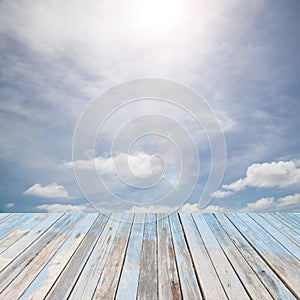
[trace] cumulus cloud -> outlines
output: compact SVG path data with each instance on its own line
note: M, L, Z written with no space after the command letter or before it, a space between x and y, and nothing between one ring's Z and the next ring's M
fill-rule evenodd
M84 205L77 205L61 204L55 203L57 204L45 204L37 206L36 209L43 211L45 211L51 213L68 212L75 213L87 211L91 211L90 209L86 209L88 208Z
M241 209L241 211L248 212L255 212L268 211L273 208L273 210L275 206L275 202L274 197L265 197L267 198L262 198L252 203L248 203L246 207L243 209Z
M163 169L161 165L161 161L154 156L141 152L134 155L127 154L123 152L113 157L97 157L94 159L90 158L86 160L79 160L72 162L68 162L63 165L69 168L75 166L75 168L82 170L91 170L96 168L101 175L115 174L115 166L117 166L118 170L126 170L128 165L133 175L142 178L150 175L159 173L163 171Z
M283 161L267 163L258 163L250 165L247 170L246 177L238 180L232 183L227 185L223 185L224 189L235 191L240 191L248 187L258 187L267 188L276 187L283 188L295 186L300 186L300 160Z
M300 194L298 193L297 193L293 195L289 195L284 197L279 198L278 202L277 207L285 207L289 206L300 205Z
M230 191L226 191L218 190L219 191L215 191L212 195L214 196L212 197L219 198L225 198L233 194L234 193Z
M44 186L38 183L36 183L25 191L23 194L28 195L44 198L68 198L69 196L67 191L64 186L54 183Z

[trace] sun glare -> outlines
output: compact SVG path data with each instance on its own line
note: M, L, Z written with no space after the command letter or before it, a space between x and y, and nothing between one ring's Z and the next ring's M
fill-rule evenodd
M182 18L182 0L143 0L139 2L136 13L138 20L137 25L141 29L146 31L150 34L157 34L157 35L166 33L174 29L179 26Z

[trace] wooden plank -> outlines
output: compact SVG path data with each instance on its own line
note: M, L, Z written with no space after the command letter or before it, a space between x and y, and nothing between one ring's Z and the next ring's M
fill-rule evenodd
M294 222L298 229L300 228L300 223L298 214L287 213L283 215L285 215L285 216Z
M32 217L23 223L16 229L6 236L1 240L0 241L0 253L1 253L12 245L18 240L29 233L36 226L44 219L49 215L45 214L33 214Z
M18 226L30 218L30 215L28 214L21 214L17 213L19 214L13 214L12 217L5 219L2 223L1 221L2 226L0 230L0 240L4 238L5 236L9 234L17 228L18 228Z
M90 213L82 219L82 220L69 234L69 236L65 242L60 248L55 255L47 264L34 280L27 288L20 298L21 299L43 299L47 294L57 279L64 269L74 253L82 241L88 231L92 225L95 221L98 215L97 213Z
M202 289L202 293L205 299L227 299L226 294L220 281L215 268L213 265L209 255L197 228L193 219L191 215L181 213L180 218L182 223L182 227L188 244L189 248L194 264L197 275Z
M5 267L0 273L0 294L4 288L6 288L9 283L22 272L22 271L39 253L55 236L61 228L65 226L70 220L70 217L66 216L62 216L62 214L51 214L49 219L50 219L48 230L34 243L28 247L28 245L23 245L24 251L20 252L22 253L15 258L13 253L10 258L10 252L3 252L2 254L6 253L5 266ZM12 246L14 246L18 243L16 243ZM11 249L12 247L8 248Z
M7 267L15 258L27 248L31 246L31 244L43 235L63 214L50 214L50 216L40 223L38 230L32 230L26 235L21 238L16 242L0 254L0 271ZM48 235L49 238L54 237L53 232L50 232ZM41 247L43 247L44 243L41 243ZM48 242L48 238L46 238L45 241ZM39 247L36 249L40 249Z
M158 254L158 298L161 299L181 300L182 298L179 280L175 258L174 246L173 245L171 233L168 216L167 214L157 214L157 232Z
M34 259L30 261L20 274L2 291L1 296L4 299L18 299L30 284L40 272L47 264L66 240L70 233L75 227L82 219L82 214L74 214L71 219L50 242L42 249Z
M296 252L294 254L282 245L278 240L282 238L282 243L287 241L283 241L284 236L279 232L278 235L273 229L272 233L266 230L262 230L261 226L251 218L249 214L240 214L239 217L244 223L248 224L251 228L268 246L272 248L272 252L276 254L281 255L281 259L285 264L288 267L292 270L296 271L296 270L300 272L300 263L295 256L299 256L299 249L292 243L288 240L289 243L291 243L292 250ZM264 226L268 227L268 222L267 224L266 220ZM272 226L268 229L272 230ZM276 235L276 239L272 234ZM298 251L297 253L296 248ZM252 216L255 217L255 215Z
M214 235L204 218L202 214L195 214L193 217L197 226L203 241L216 270L219 278L222 284L227 295L231 299L250 299L244 288L241 282L221 248Z
M12 215L12 213L0 213L0 222L2 222L2 221ZM0 229L1 227L1 223L0 224Z
M49 292L45 299L66 299L70 294L76 282L78 277L87 261L103 230L109 218L101 213L86 235L78 248L72 257L68 264L55 283Z
M260 225L262 230L266 231L269 234L281 244L282 246L299 260L300 258L300 248L297 246L289 239L275 227L273 226L269 223L263 218L259 215L255 214L248 215Z
M224 214L219 214L215 214L218 221L222 227L226 232L236 247L240 252L250 266L264 284L268 290L275 299L279 299L283 300L287 299L291 300L296 298L293 295L285 285L278 277L269 266L261 257L255 249L249 243L242 234Z
M274 213L272 214L271 215L276 218L281 222L287 226L291 232L296 233L294 234L300 235L300 230L298 229L297 228L296 224L291 220L290 219L285 217L284 214Z
M132 228L130 235L124 263L122 270L120 279L116 295L116 299L121 299L119 300L128 299L136 299L137 293L139 273L140 269L140 265L142 250L142 244L144 227L145 215L143 214L136 214L134 220Z
M119 227L115 237L113 241L113 246L108 260L102 272L98 282L97 287L93 296L93 299L114 299L116 293L121 272L121 268L122 269L130 233L134 215L132 214L122 215L122 221ZM76 297L73 298L76 299Z
M120 222L115 220L113 214L108 221L89 258L69 298L72 299L92 299L94 293L97 285L97 283L110 254L111 249L113 241L120 224Z
M300 246L300 235L293 231L291 229L278 219L270 214L265 213L259 215L264 218L267 221L274 226L279 230L288 238L298 246Z
M263 258L269 265L273 270L284 282L295 295L300 295L300 286L298 280L300 272L300 267L299 263L296 258L290 255L288 251L278 243L274 242L271 236L263 233L263 231L257 229L258 224L255 221L245 214L227 214L228 217L243 234L246 239L250 242L252 246L256 248Z
M248 293L252 299L273 299L271 295L247 262L236 247L220 224L214 216L213 214L204 214L204 217L215 236L222 249L238 275Z
M195 272L194 273L194 268L187 244L186 243L182 228L177 214L174 213L169 216L171 232L172 236L175 253L176 262L178 270L179 278L181 286L182 293L183 299L202 299L202 297L200 289Z
M137 299L146 300L154 300L158 299L157 273L157 251L156 218L156 214L146 214L143 241L141 262L140 263L140 271L138 283Z

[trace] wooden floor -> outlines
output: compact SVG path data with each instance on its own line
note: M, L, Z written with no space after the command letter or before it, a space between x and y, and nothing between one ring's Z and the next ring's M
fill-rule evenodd
M99 214L0 214L0 299L93 299L232 299L300 299L300 214L173 214L169 216L161 214L150 214L122 215L123 222L118 221L119 215L106 216Z

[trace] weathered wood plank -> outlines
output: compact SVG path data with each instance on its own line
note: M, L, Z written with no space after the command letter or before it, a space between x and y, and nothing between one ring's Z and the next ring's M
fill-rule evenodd
M117 289L122 267L125 257L126 250L130 233L134 215L132 214L122 215L122 220L118 228L118 230L113 241L113 246L111 250L109 258L102 272L98 282L97 287L93 296L93 299L114 299ZM77 294L74 293L74 300L77 299Z
M55 255L47 264L34 280L27 288L20 298L21 299L37 299L35 300L43 299L47 294L59 276L82 241L88 231L97 218L98 214L94 213L91 213L84 217L83 217L82 221L69 233L69 236L65 242L60 248Z
M6 249L8 248L18 240L29 233L36 226L49 215L45 214L33 214L31 218L27 220L23 223L17 228L13 231L7 235L1 240L0 241L0 253L1 253Z
M204 218L202 214L198 214L194 216L194 219L207 250L216 270L220 280L229 299L249 299L249 297L240 281L239 277L238 277L227 258L222 250L213 233Z
M145 222L144 234L143 239L142 253L140 265L140 272L139 276L138 283L137 299L146 300L154 300L158 299L157 273L157 243L156 214L150 214L150 213L146 215Z
M241 254L222 227L213 214L204 214L204 217L214 234L217 240L224 252L230 262L238 275L248 293L252 299L273 299L271 295L261 281L257 275L250 266Z
M274 242L274 239L269 235L265 235L263 231L257 229L258 224L246 214L227 214L228 217L243 234L245 237L257 250L274 271L284 282L295 295L300 295L300 288L298 280L298 276L300 273L300 266L298 261L282 246L278 243Z
M0 223L2 226L0 230L0 240L4 238L5 236L9 234L17 228L18 228L18 226L30 218L32 216L29 214L22 214L16 213L18 214L13 214L11 217L4 220Z
M260 214L261 218L262 217L271 224L279 230L288 238L298 246L300 246L300 235L293 231L287 226L278 219L270 214L265 214Z
M115 220L114 216L111 216L107 223L90 256L69 298L74 300L81 299L92 299L94 293L97 285L98 280L101 275L107 260L108 260L114 239L120 224L120 222Z
M18 299L30 284L40 272L53 256L66 240L70 233L82 219L82 214L74 214L69 222L59 232L38 254L23 270L2 292L0 296L4 299Z
M101 213L91 227L78 248L70 260L68 264L64 270L60 275L55 283L47 295L45 299L67 299L71 292L77 280L77 279L83 268L103 230L109 218Z
M294 234L300 235L300 231L297 227L297 226L293 221L286 217L285 216L284 214L275 213L270 215L276 218L280 221L292 231L290 232L296 233Z
M183 299L202 299L201 291L199 286L190 254L185 239L181 225L179 220L179 216L176 214L171 214L169 217L172 236L174 246L176 262L178 270L179 278L181 286L182 293Z
M144 226L145 216L144 214L136 214L134 220L134 221L130 235L126 254L116 295L116 299L121 299L119 300L128 299L136 299L137 294L138 282L140 268L140 264L142 252L142 246Z
M262 230L263 230L269 234L281 244L282 246L299 260L300 258L300 248L298 247L289 239L276 228L273 226L260 216L256 214L250 214L249 216L254 220L260 225Z
M167 214L157 214L157 232L158 254L158 293L159 299L181 300L182 298L181 291L177 269L175 258L174 246L173 245L171 233L168 216Z
M35 242L28 246L27 242L23 244L22 243L21 239L16 243L9 248L9 251L5 251L1 254L0 259L2 269L0 273L0 292L17 276L18 276L27 265L34 257L38 255L41 250L53 239L56 235L70 220L70 216L62 216L62 214L51 214L46 220L48 221L47 228L45 231ZM20 253L19 249L23 249ZM15 253L11 250L16 250Z
M12 215L11 213L0 213L0 222L1 222L5 219ZM0 223L0 227L1 229L1 225Z
M35 241L40 237L61 217L62 217L62 214L52 214L40 223L38 228L36 230L32 230L26 235L21 238L0 254L0 271L1 271L5 268L21 253ZM48 236L54 237L53 232L51 232ZM48 242L48 239L45 240ZM60 228L59 226L56 228Z
M213 265L209 255L197 228L193 219L190 214L180 214L182 224L182 228L186 237L191 255L192 256L196 272L202 289L202 293L205 299L227 299L226 294L217 274L215 267Z
M224 214L215 214L218 221L222 227L226 232L236 247L260 279L264 284L274 298L282 300L288 299L290 300L295 298L293 295L285 285L278 277L269 266L261 257L258 253L244 237L242 234Z

